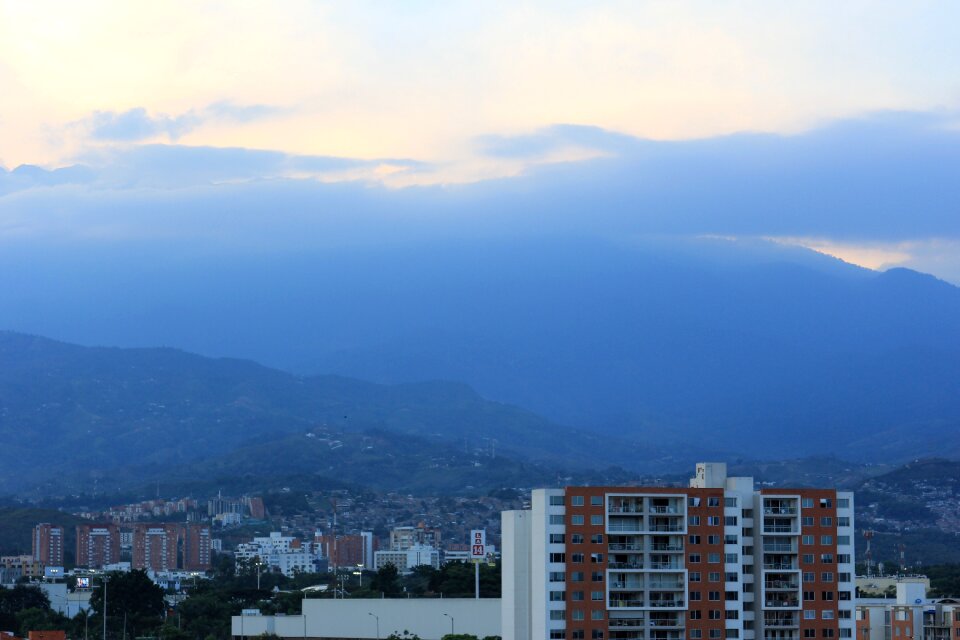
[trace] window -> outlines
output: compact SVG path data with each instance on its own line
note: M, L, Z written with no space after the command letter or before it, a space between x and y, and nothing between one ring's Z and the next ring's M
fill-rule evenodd
M571 632L571 640L584 640L584 629L578 629Z
M583 582L585 574L581 571L575 571L571 573L571 582Z
M700 582L701 580L701 573L699 572L689 572L688 577L689 582Z
M849 591L842 591L838 592L838 600L844 601L848 601L851 600L851 592Z
M803 594L803 600L806 601L814 601L815 599L815 592L811 591L804 591Z
M825 516L821 517L821 526L824 527L831 527L833 524L833 520L831 516Z
M689 616L691 620L698 620L702 618L702 611L700 610L690 610L689 612Z
M564 497L561 495L551 495L549 498L549 504L552 506L564 506Z
M720 535L709 535L708 538L708 544L719 544L720 539Z
M838 618L841 619L851 619L851 610L844 610L840 609L838 613Z
M833 536L831 535L823 535L820 539L820 544L823 545L832 545L833 543Z
M814 506L812 498L802 498L801 505L804 508L811 508Z
M718 497L708 497L707 502L707 506L710 507L719 507L720 505L720 498Z
M549 591L549 600L554 602L565 601L565 591Z
M581 544L584 542L584 538L582 534L572 534L571 537L571 543L574 544Z
M804 545L813 545L814 543L814 536L812 535L803 535L802 538L801 543Z
M563 544L565 541L565 535L561 533L562 534L557 534L549 534L549 542L553 544Z
M572 609L571 616L572 620L576 621L580 621L584 620L584 613L582 609ZM551 619L553 619L552 617L551 615Z
M574 601L583 601L584 599L584 592L582 591L573 591L575 592L571 592L571 600Z
M596 629L593 629L591 633L591 640L604 640L604 631Z
M838 554L837 558L837 562L840 563L849 563L851 562L851 558L850 554Z
M846 516L837 516L837 527L846 527L850 526L850 518Z
M819 503L821 508L831 508L832 506L832 500L829 498L820 498Z
M591 600L594 601L603 601L604 599L604 592L602 591L592 591L591 594Z
M604 576L603 572L599 572L596 571L592 572L591 577L592 582L603 582L604 580Z
M736 534L726 534L724 537L724 544L730 544L734 545L738 544L738 538Z
M708 600L711 601L720 601L720 592L718 591L711 591L709 592L708 593Z
M851 580L851 574L849 573L839 573L838 576L838 581L843 582L850 582Z
M565 578L565 574L562 572L549 572L549 582L564 582Z
M815 582L815 573L811 572L804 572L802 578L803 582Z
M566 636L565 630L559 629L561 630L551 630L549 637L552 640L565 640Z
M725 572L725 582L739 582L739 577L737 572Z
M806 620L816 619L816 610L810 609L803 609L803 618Z
M729 629L725 629L725 637L729 639L735 639L740 637L738 629L731 629L727 628Z
M814 526L815 518L812 516L805 516L801 518L802 526L807 527Z
M565 611L561 609L562 610L551 610L549 614L550 620L565 620ZM576 609L574 612L574 619L576 619ZM582 610L581 615L582 617Z
M834 580L834 574L831 572L823 572L821 575L821 580L824 582L833 582Z
M823 601L833 601L834 599L834 593L831 591L822 591L821 595Z
M736 601L739 599L739 595L737 591L726 591L724 595L725 601Z
M726 507L733 508L737 507L737 497L724 497L724 506Z
M753 529L749 527L743 527L741 531L742 536L747 537L751 537L753 534Z
M717 640L717 639L721 638L721 630L719 629L710 629L709 632L709 638L713 640Z
M595 495L590 497L590 506L603 506L603 496Z
M739 610L726 610L724 616L726 620L739 620Z
M719 610L709 610L708 615L708 619L713 620L717 620L721 619L721 611Z
M719 582L720 580L720 573L718 572L710 572L708 575L708 581L711 582Z
M744 508L742 514L743 518L747 519L753 517L753 511L752 509L748 509Z
M565 553L549 553L549 562L554 563L561 563L565 562ZM581 555L582 558L582 554Z
M602 544L603 542L603 534L595 534L591 536L591 543L596 544Z
M841 628L840 631L840 636L838 637L845 638L851 638L852 636L851 629L847 628Z
M709 553L708 556L708 563L719 563L720 561L720 554L718 553Z
M699 507L700 505L701 499L698 497L689 497L688 500L688 506L693 507Z
M583 553L572 553L571 556L571 563L583 563L585 557ZM555 554L551 554L551 556L553 555ZM561 555L563 554L558 554Z
M583 525L584 523L584 516L582 515L572 515L571 518L571 524L574 525Z
M840 509L848 509L849 507L849 499L847 498L838 498L837 501L837 508Z
M820 559L821 563L829 564L833 564L834 560L834 558L833 554L821 554Z
M738 522L737 516L725 516L724 521L725 526L737 526Z
M701 599L701 592L697 591L690 591L689 593L689 597L690 601L700 601Z
M718 516L708 516L707 521L708 526L719 526L720 524L720 517Z
M584 506L584 496L579 495L571 496L571 506Z
M691 526L699 526L700 524L700 516L689 516L688 520L688 524Z
M734 564L739 562L739 557L737 553L726 553L724 557L725 563L732 563Z
M821 619L826 620L833 620L835 617L835 612L832 610L823 610L821 613Z
M591 620L604 620L604 610L600 609L596 609L591 611Z
M811 564L814 562L814 558L813 554L803 554L802 558L802 562L805 564Z
M603 525L604 515L590 515L590 524L594 526L599 526Z
M702 630L698 629L692 629L688 631L689 640L700 640L702 637Z
M693 553L688 556L689 563L700 563L701 561L701 554L697 553Z
M837 544L840 545L849 545L850 543L850 536L844 535L842 536L837 536Z
M702 538L698 535L690 535L688 539L689 544L700 544Z
M804 629L803 636L805 638L815 638L816 636L816 630L814 629Z
M604 557L604 553L591 553L590 555L591 559L591 563L595 564L599 563L603 563Z
M557 514L553 514L549 516L549 525L564 525L564 516Z

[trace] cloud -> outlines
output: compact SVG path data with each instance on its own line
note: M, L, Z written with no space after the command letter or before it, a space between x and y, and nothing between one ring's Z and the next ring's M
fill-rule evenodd
M797 135L743 134L685 141L655 141L590 127L561 125L516 136L488 136L475 143L495 162L503 158L519 167L519 176L460 184L429 184L396 189L403 180L434 181L444 167L405 159L296 155L276 151L179 145L104 145L77 159L96 175L70 188L34 181L29 193L0 197L0 219L16 219L18 233L27 233L33 224L44 233L84 236L87 223L141 237L191 237L195 231L215 240L221 212L243 210L245 224L220 240L252 246L268 237L280 244L338 241L395 242L401 238L560 235L625 239L642 235L760 237L815 239L822 250L872 266L891 264L929 265L956 282L956 265L944 252L953 251L960 236L959 200L960 132L951 127L957 113L890 112L841 121ZM543 160L571 147L592 152L589 160L548 162ZM97 206L103 188L132 194L108 205ZM75 209L70 218L47 217L46 210ZM173 193L131 192L157 186ZM145 217L141 211L162 211L169 207L177 211ZM0 173L0 194L12 179Z
M245 123L283 113L283 109L266 105L238 105L228 101L218 101L201 110L191 110L176 116L163 114L149 115L146 109L142 107L133 108L123 112L105 111L96 111L81 123L89 131L90 138L100 141L117 141L122 142L139 141L164 137L172 141L176 141L206 123L214 121L228 121L236 123Z

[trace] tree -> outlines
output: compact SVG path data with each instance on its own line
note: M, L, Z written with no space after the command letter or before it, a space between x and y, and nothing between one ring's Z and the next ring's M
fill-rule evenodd
M136 637L158 628L162 624L165 611L164 591L150 580L145 571L139 570L125 573L110 573L107 585L107 628L110 635L118 635L126 622L127 637ZM103 590L102 586L93 592L90 601L90 605L99 624L103 624Z
M399 577L399 572L396 566L391 563L388 563L377 571L371 582L371 590L375 592L380 592L387 596L395 596L401 593L402 586Z
M11 589L0 588L0 629L9 630L19 630L20 624L17 618L17 614L24 611L33 609L40 610L50 610L50 603L48 597L39 588L23 585L18 585Z
M232 610L230 600L221 593L201 593L191 595L179 605L177 612L183 629L188 632L191 638L204 638L210 636L222 639L226 639L231 635L230 630Z

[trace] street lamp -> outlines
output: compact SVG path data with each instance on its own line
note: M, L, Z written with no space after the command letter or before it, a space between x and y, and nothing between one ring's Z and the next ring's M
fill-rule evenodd
M107 583L109 580L109 576L105 573L103 577L103 640L107 640Z
M443 613L443 615L450 618L451 624L451 635L455 635L454 628L454 617L447 613Z
M379 617L371 612L368 612L368 615L372 616L375 618L376 624L376 636L377 640L379 640L380 636L379 629Z

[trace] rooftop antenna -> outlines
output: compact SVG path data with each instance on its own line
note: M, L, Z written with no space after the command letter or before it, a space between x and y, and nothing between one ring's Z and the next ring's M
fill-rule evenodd
M905 559L905 544L900 542L899 547L899 552L900 572L905 573L907 569Z
M863 536L866 540L866 549L864 554L866 567L866 573L868 577L873 577L873 559L871 545L872 539L874 536L874 530L864 530Z

